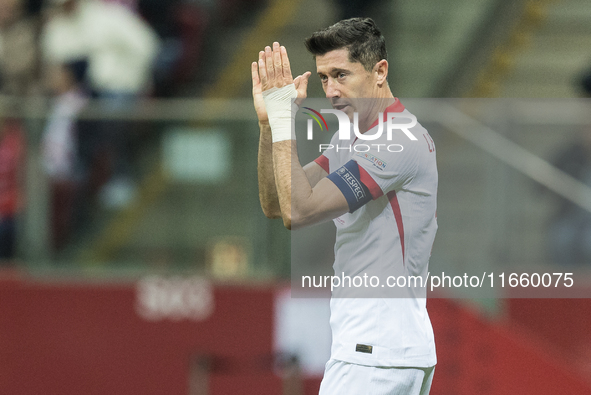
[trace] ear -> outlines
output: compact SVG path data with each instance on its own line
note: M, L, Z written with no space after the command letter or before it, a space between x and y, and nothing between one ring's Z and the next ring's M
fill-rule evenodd
M376 81L379 86L383 86L383 84L387 83L388 67L389 66L387 60L383 59L381 61L377 62L375 66L374 67L374 72L376 76Z

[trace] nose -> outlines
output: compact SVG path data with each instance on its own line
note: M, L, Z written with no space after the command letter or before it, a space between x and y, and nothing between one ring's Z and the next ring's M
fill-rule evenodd
M326 97L330 99L333 98L338 98L342 95L341 94L340 90L338 89L338 85L336 81L335 82L332 78L328 78L325 89Z

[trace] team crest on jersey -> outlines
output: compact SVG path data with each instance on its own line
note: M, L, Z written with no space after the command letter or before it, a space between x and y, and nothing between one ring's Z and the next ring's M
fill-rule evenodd
M372 165L380 170L384 170L386 167L387 163L373 154L366 152L357 152L355 155L368 161L372 163Z

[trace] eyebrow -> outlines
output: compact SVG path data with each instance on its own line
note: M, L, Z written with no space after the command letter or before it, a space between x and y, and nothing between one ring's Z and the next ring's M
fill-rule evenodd
M332 68L329 72L328 74L336 74L341 72L350 73L350 70L339 68ZM319 75L324 75L324 73L320 72L316 73Z

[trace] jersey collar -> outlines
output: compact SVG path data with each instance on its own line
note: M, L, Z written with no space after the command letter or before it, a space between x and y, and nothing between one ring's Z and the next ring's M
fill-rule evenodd
M404 111L405 109L404 105L400 102L398 98L393 98L395 99L394 103L387 107L385 111L383 113L383 121L386 122L387 120L387 114L390 113L399 113ZM378 125L378 119L376 119L369 128L368 130L370 130L376 126Z

